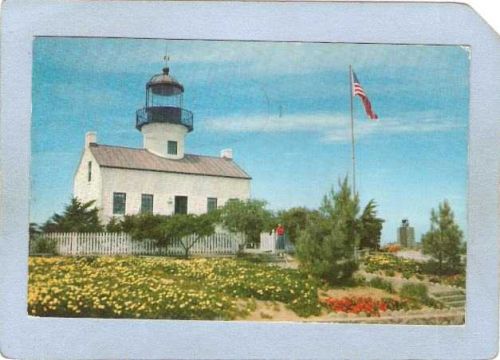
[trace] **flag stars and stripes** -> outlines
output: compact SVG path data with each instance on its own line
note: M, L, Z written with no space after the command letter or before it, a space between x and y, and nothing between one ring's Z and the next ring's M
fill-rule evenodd
M352 71L352 84L353 92L352 96L355 97L355 96L359 96L362 101L363 104L367 115L370 119L374 120L378 119L378 118L377 114L373 111L371 104L369 100L354 71Z

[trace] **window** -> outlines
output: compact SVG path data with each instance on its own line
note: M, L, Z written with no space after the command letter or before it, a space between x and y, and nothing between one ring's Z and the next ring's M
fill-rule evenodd
M142 194L141 199L141 213L153 213L153 195L149 194Z
M168 141L168 148L167 150L168 154L173 155L177 155L177 141Z
M209 212L217 209L217 198L213 198L209 197L208 199L207 197L207 212Z
M113 214L125 214L126 206L126 194L124 193L120 193L117 192L113 193Z
M92 178L92 161L88 161L88 182L90 182Z
M187 196L175 196L175 214L187 214L188 198Z

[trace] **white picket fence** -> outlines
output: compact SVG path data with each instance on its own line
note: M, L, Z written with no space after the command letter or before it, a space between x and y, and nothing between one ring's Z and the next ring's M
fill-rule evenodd
M260 245L259 250L263 252L272 252L272 253L276 252L276 248L277 236L274 230L272 233L261 233L260 238Z
M214 255L227 255L236 254L239 248L245 241L244 236L240 234L222 233L216 233L211 236L203 238L197 241L194 235L189 236L182 239L176 239L168 247L163 247L157 246L153 240L145 240L139 241L133 240L129 234L123 233L46 233L30 241L30 254L36 254L36 241L49 240L54 241L56 250L59 255L69 256L98 255L166 255L177 256L184 255L185 251L182 244L191 244L195 242L190 250L190 254L207 256Z

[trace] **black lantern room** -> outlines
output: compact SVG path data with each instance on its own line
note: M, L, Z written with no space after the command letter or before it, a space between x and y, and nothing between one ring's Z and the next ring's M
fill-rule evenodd
M146 104L144 108L138 110L136 114L136 127L139 131L145 125L153 123L164 123L182 125L186 127L190 133L193 129L193 116L192 112L182 108L183 102L183 97L184 87L175 79L169 74L169 67L164 67L162 73L153 76L146 85Z

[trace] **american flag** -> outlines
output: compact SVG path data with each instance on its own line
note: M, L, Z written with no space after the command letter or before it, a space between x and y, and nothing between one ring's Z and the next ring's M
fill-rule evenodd
M353 92L352 97L356 96L356 95L360 97L362 101L367 115L370 119L374 120L378 119L378 117L373 110L370 102L356 75L353 70L352 73L352 80Z

